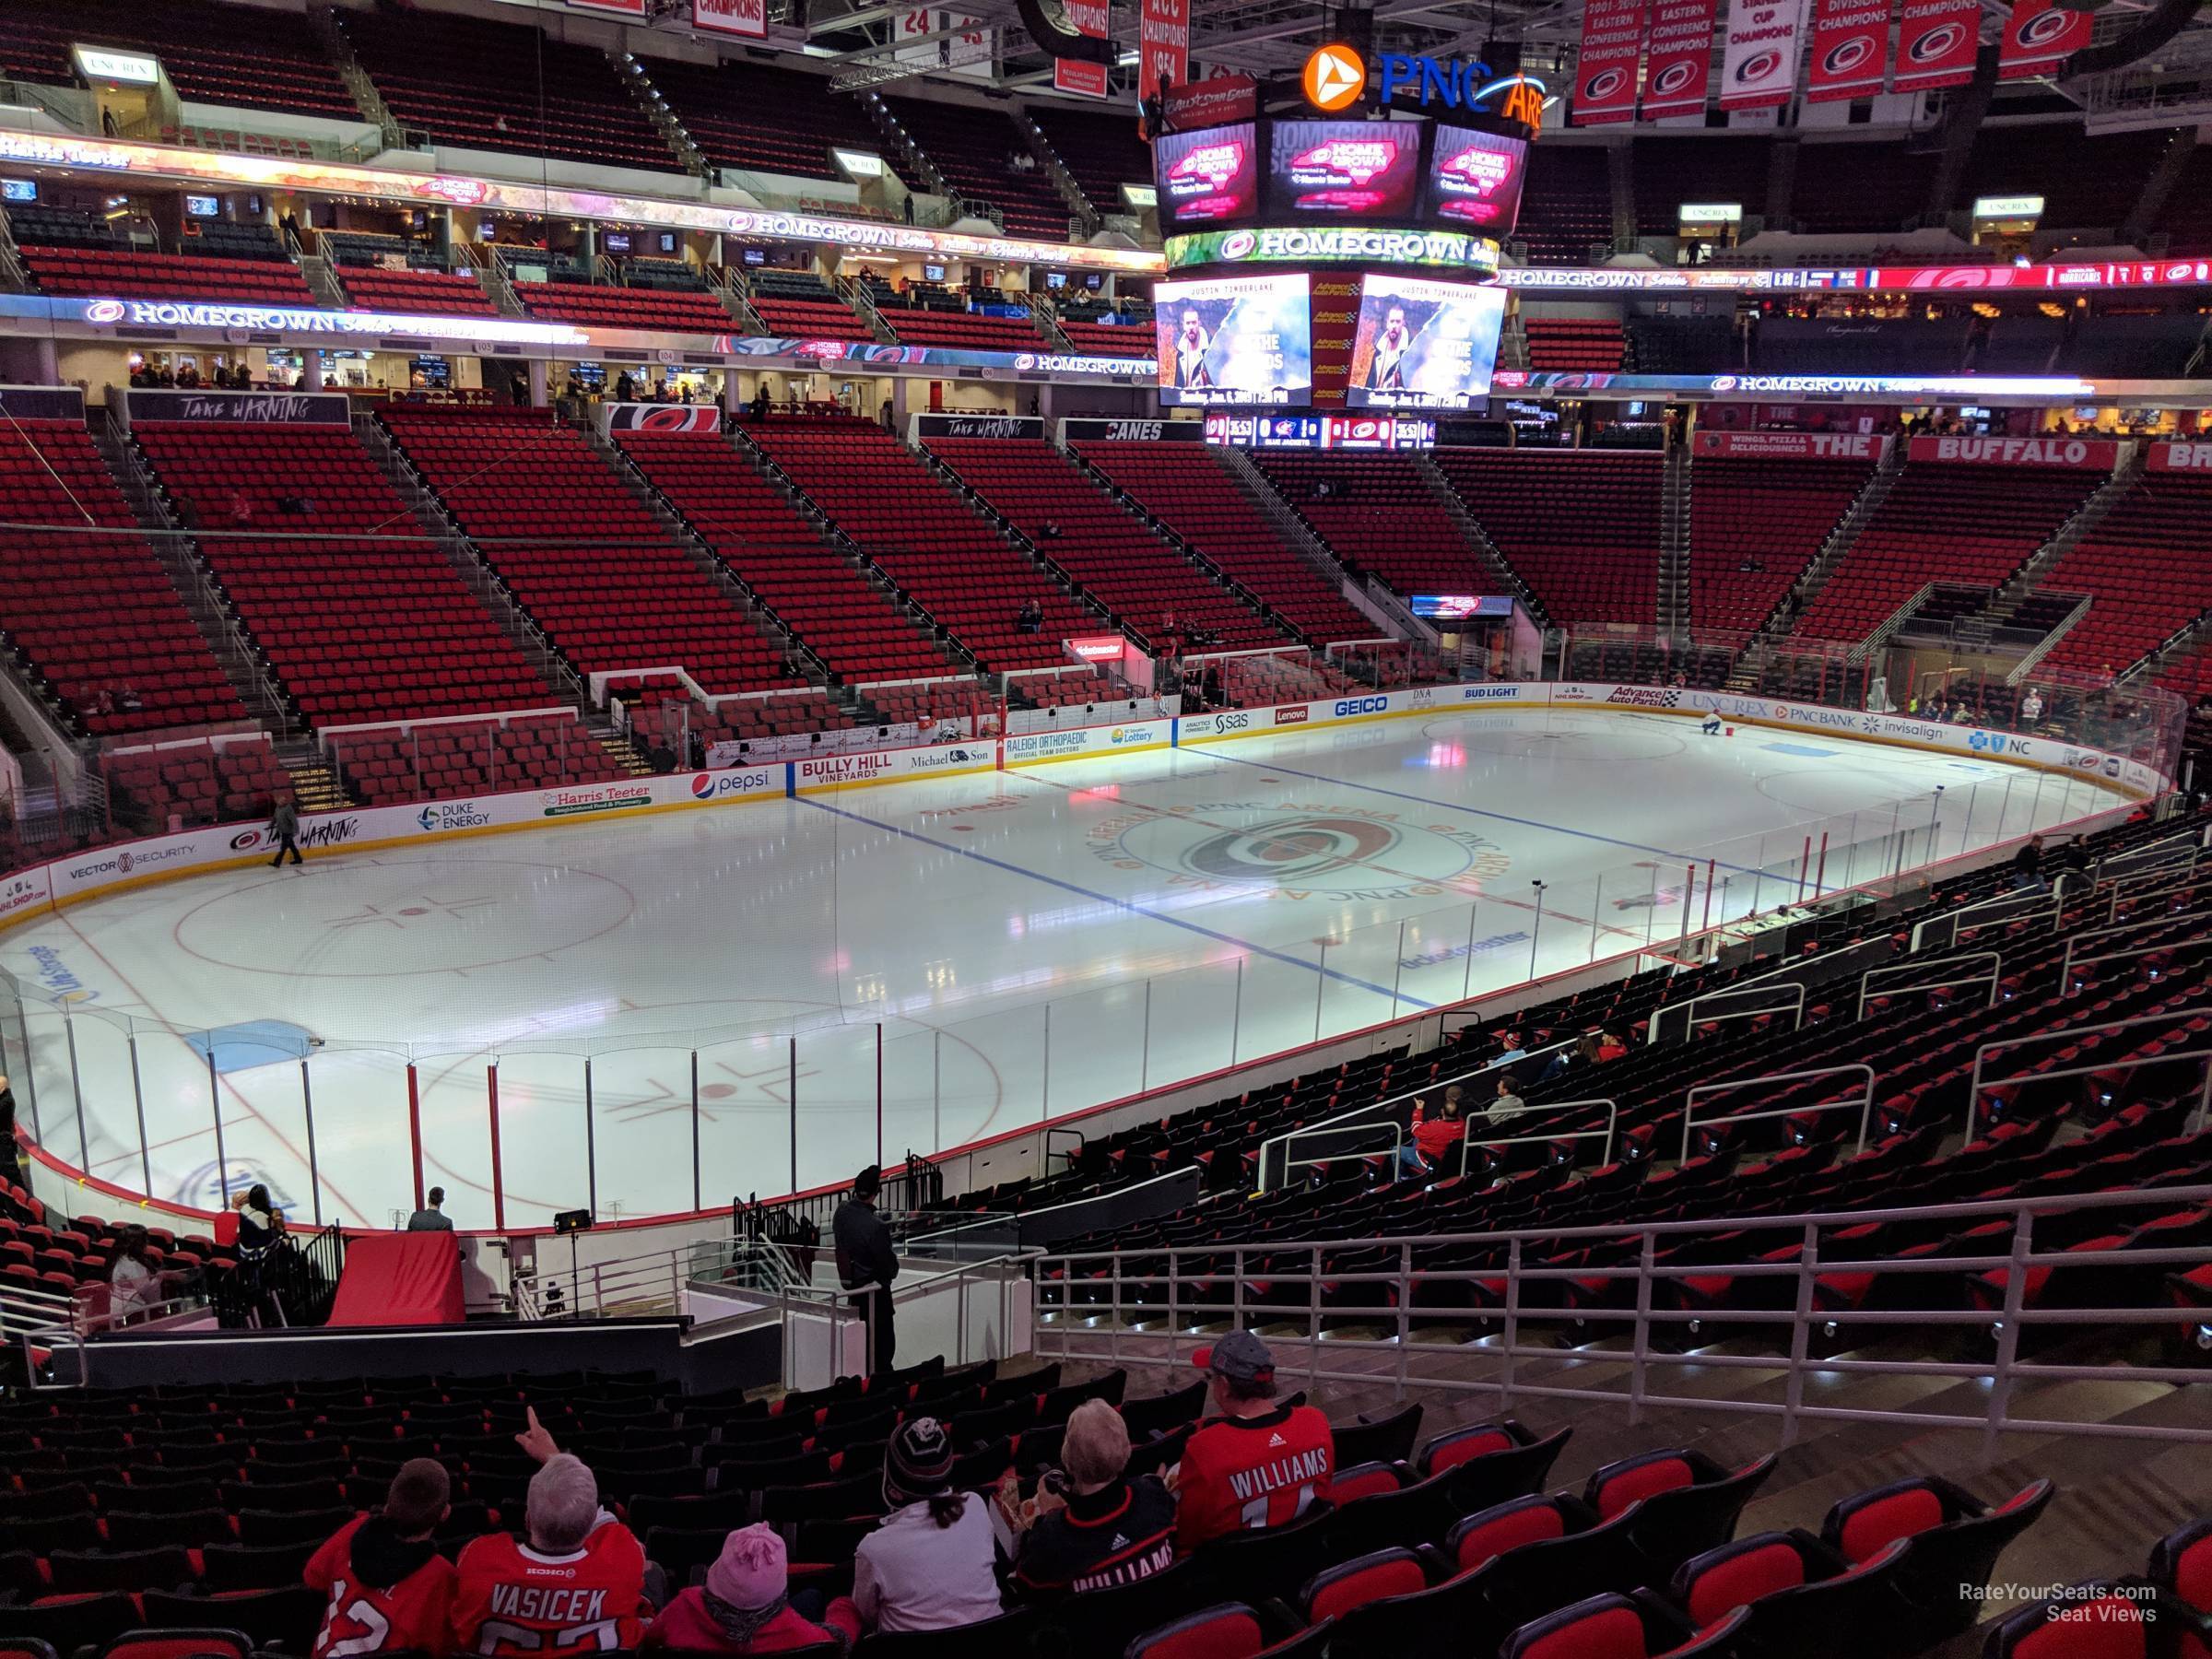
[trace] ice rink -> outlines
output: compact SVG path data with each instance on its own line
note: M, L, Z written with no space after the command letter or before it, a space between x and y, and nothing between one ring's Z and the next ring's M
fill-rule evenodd
M2092 781L1860 741L1747 727L1710 738L1683 718L1557 711L1414 717L980 774L318 857L301 869L218 871L92 900L0 935L0 960L35 997L0 1021L25 1112L53 1152L132 1190L213 1207L220 1155L233 1182L263 1178L297 1217L385 1225L411 1204L408 1064L414 1063L425 1168L461 1226L493 1225L493 1067L504 1222L536 1226L568 1206L633 1217L840 1180L877 1155L941 1148L1541 973L1674 939L1699 927L2123 805Z

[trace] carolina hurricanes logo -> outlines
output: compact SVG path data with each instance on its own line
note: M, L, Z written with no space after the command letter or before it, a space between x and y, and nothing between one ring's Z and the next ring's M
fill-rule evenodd
M2053 8L2038 14L2028 20L2017 30L2016 39L2023 47L2038 47L2047 45L2063 38L2074 28L2075 13Z
M1666 95L1677 93L1687 88L1703 66L1684 61L1669 65L1652 79L1648 89L1651 94Z
M1396 830L1386 824L1345 818L1317 817L1270 820L1246 829L1218 833L1185 851L1181 861L1194 873L1217 878L1299 882L1365 864L1386 853L1399 839Z
M1965 36L1964 27L1957 21L1941 25L1912 42L1908 50L1908 56L1916 63L1926 64L1940 61L1947 57L1959 48Z
M1587 101L1601 101L1617 96L1623 88L1626 82L1626 71L1617 66L1602 68L1583 83L1582 97Z
M88 303L85 312L85 319L88 324L102 324L121 320L125 312L125 308L122 301L111 300L97 300Z
M1853 37L1836 44L1824 56L1822 62L1823 74L1832 76L1841 76L1855 71L1868 62L1875 53L1875 44L1868 36Z
M1252 231L1238 231L1230 234L1221 242L1220 251L1221 256L1227 260L1240 260L1249 256L1257 246L1257 238Z
M1757 85L1768 79L1779 70L1783 63L1783 54L1769 49L1754 54L1737 66L1735 76L1737 84L1745 86Z

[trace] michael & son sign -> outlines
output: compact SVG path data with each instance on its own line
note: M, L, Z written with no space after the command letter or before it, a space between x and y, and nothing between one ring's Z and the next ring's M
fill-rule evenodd
M1618 684L1510 682L1429 687L1162 719L1077 726L990 739L909 747L566 787L310 815L302 819L299 841L310 854L383 848L428 840L651 812L706 807L1243 738L1283 731L1398 717L1555 707L1702 719L1710 712L1730 721L1952 752L1986 761L2031 766L2094 779L2124 799L2140 798L2171 784L2145 765L2116 756L2015 734L1723 693ZM0 875L0 926L109 889L271 857L272 848L265 823L233 823L80 852L42 865Z

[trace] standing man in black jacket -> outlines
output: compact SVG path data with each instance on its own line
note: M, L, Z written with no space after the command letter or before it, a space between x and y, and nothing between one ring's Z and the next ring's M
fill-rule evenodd
M852 1198L839 1207L833 1220L833 1241L840 1282L865 1321L868 1342L868 1375L884 1376L893 1369L895 1337L891 1288L899 1267L888 1228L875 1210L881 1182L879 1168L871 1164L856 1176Z

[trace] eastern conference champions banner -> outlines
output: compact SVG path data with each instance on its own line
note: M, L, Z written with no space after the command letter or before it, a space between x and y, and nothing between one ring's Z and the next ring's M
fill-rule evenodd
M1644 0L1585 0L1583 24L1571 120L1573 124L1593 124L1630 121L1634 113L1645 22Z
M1709 95L1712 37L1716 12L1716 0L1657 0L1651 12L1641 114L1654 119L1702 113Z

